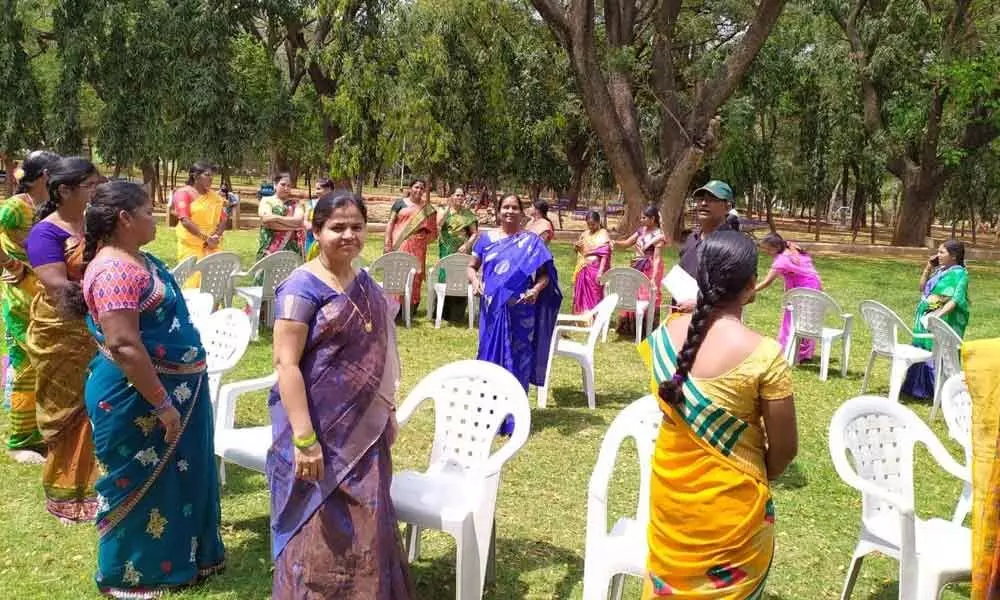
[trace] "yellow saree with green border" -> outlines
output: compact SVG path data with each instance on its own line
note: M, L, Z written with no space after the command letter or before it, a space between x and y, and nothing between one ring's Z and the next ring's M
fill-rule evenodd
M681 599L761 599L773 556L775 511L768 482L764 458L766 444L759 403L791 397L792 381L780 347L774 339L764 338L751 355L724 375L709 379L689 378L684 386L684 403L676 408L660 400L664 418L660 426L653 463L648 540L650 550L642 599L665 597ZM665 325L661 327L638 347L650 370L650 388L656 396L659 383L674 376L677 357Z

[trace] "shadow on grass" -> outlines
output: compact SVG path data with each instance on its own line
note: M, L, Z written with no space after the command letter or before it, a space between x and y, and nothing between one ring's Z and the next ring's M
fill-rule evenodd
M791 490L803 488L808 484L807 478L798 467L796 463L793 462L778 479L772 483L772 487L778 489L784 489Z
M550 567L565 567L566 571L562 579L556 582L552 598L561 600L574 597L573 591L583 578L583 558L578 553L540 541L520 539L501 539L497 539L496 578L494 582L487 582L484 597L503 599L518 599L527 597L529 588L520 578L522 573ZM447 599L455 597L455 562L454 545L448 553L431 561L419 560L410 567L416 585L418 598L434 598Z
M264 475L255 471L230 463L225 464L225 474L226 476L225 485L220 488L223 496L232 496L250 493L254 493L267 492L268 488L267 480Z
M537 431L542 429L555 428L562 434L573 434L592 427L606 427L606 420L586 409L586 403L584 402L586 413L575 407L549 407L532 411L531 418L531 429Z

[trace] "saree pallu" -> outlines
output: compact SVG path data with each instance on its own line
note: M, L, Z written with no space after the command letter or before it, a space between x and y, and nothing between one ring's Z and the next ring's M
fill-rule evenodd
M87 323L100 349L91 363L85 393L87 412L93 424L93 438L102 476L97 481L98 569L94 580L102 593L120 598L152 598L172 588L188 585L222 569L225 554L219 528L221 517L218 479L214 455L213 424L204 351L177 284L161 261L144 254L152 278L141 296L139 324L141 338L170 400L181 415L181 431L174 443L166 444L163 429L149 402L141 396L104 347L104 335L91 314Z
M7 448L11 450L40 450L44 445L37 427L35 398L36 376L26 351L26 335L30 317L30 305L37 291L38 280L29 266L24 246L24 241L32 225L34 208L21 194L6 199L0 206L0 248L8 256L19 261L14 271L5 269L0 277L0 293L2 297L0 308L4 322L5 338L9 358L8 379L5 388L5 402L10 408L10 431L7 438Z
M962 350L962 358L968 389L973 400L971 429L972 441L972 462L971 469L973 494L972 521L973 554L972 571L972 598L976 600L1000 600L1000 463L998 459L1000 428L1000 338L964 343Z
M185 212L202 233L209 235L217 229L225 214L226 201L215 191L210 191L187 202ZM199 260L209 255L222 251L221 244L215 248L211 249L198 237L190 233L179 221L175 227L177 242L177 259L178 263L189 257L194 257ZM185 288L196 288L200 287L201 273L193 273L186 282L179 282ZM192 187L190 194L198 194Z
M418 262L417 272L414 278L411 289L411 304L415 307L419 305L426 267L426 254L429 243L438 237L435 207L428 201L421 206L401 200L394 205L393 210L398 216L391 234L391 244L392 250L405 252L415 257ZM403 301L397 297L397 301Z
M959 336L963 338L969 319L968 273L964 266L955 265L950 267L938 269L927 281L915 314L913 329L915 334L928 333L924 321L925 316L939 309L952 299L957 306L942 318ZM902 392L914 398L923 399L933 398L935 376L932 362L914 364L908 369L902 388ZM932 350L933 340L915 338L914 345L927 350Z
M606 232L601 231L596 234L590 235L584 235L581 239L583 247L578 250L579 255L574 274L574 286L573 309L574 314L583 314L594 308L604 297L604 289L600 281L600 276L610 268L612 251L609 238Z
M311 420L324 456L324 477L318 482L308 482L295 478L293 433L276 385L269 398L273 442L268 454L266 471L270 487L272 551L275 562L272 596L276 599L331 598L365 600L409 600L414 596L390 495L392 467L389 449L395 437L394 398L400 372L393 323L395 309L363 270L343 294L337 294L305 269L298 269L277 290L276 318L308 324L309 332L300 363ZM371 332L364 324L355 306L370 307Z
M47 510L56 517L69 521L78 522L93 520L97 509L97 502L94 488L97 472L91 425L84 404L84 390L88 365L96 353L96 345L83 318L66 318L60 312L42 285L31 306L31 322L28 328L27 345L30 358L37 375L36 394L38 426L48 450L42 478ZM82 239L71 237L66 242L66 266L68 280L79 282L82 278Z
M664 417L657 437L652 474L648 539L650 551L642 599L660 597L706 600L761 599L773 557L775 511L767 480L763 454L764 434L759 425L708 397L703 388L690 379L685 383L683 403L678 408L659 400ZM676 369L676 355L665 326L654 332L640 347L640 353L651 369L651 388L656 396L659 383L672 377ZM733 383L743 386L748 379L754 384L764 369L780 368L781 348L772 340L768 340L734 371ZM780 385L772 391L773 399L791 394L791 385L786 371ZM757 395L757 384L743 392ZM709 381L719 386L721 377ZM758 423L760 414L753 412Z
M534 234L522 231L514 235L491 242L488 235L480 235L474 253L482 259L483 296L480 305L480 328L477 358L499 365L513 374L527 392L530 383L539 386L544 385L551 340L562 297L552 256L541 238ZM533 283L536 272L543 267L548 274L549 282L533 304L517 303L518 299Z

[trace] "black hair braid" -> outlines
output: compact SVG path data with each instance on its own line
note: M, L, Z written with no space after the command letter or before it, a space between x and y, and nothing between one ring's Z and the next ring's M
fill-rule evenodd
M85 244L83 252L83 261L85 265L90 263L96 255L101 243L105 242L113 232L117 222L117 212L113 206L105 205L92 205L86 210L85 221Z
M659 384L659 396L669 404L676 407L681 405L683 401L682 386L687 379L701 345L707 332L710 318L720 297L720 292L715 288L710 288L705 293L699 292L696 307L692 314L686 337L685 342L678 354L677 367L673 378L665 380Z

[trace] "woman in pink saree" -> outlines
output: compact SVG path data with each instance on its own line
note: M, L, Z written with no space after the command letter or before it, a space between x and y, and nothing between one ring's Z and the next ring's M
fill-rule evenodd
M427 246L438 237L438 230L436 210L430 200L425 181L416 179L411 182L408 196L400 199L391 208L389 218L386 228L384 248L384 252L401 251L416 257L419 266L412 285L411 301L413 314L419 304L425 273Z
M661 229L659 212L656 206L649 206L644 210L641 225L633 234L623 240L614 241L615 245L621 247L633 247L635 254L631 267L641 272L650 279L651 294L647 294L641 289L636 299L650 301L654 311L654 323L660 322L658 313L661 296L661 284L664 274L664 267L661 255L662 249L667 244L667 237ZM629 337L635 335L635 313L627 310L620 319L617 329L620 335Z
M593 211L588 214L586 223L587 229L574 244L578 257L574 275L573 314L584 314L593 309L604 297L604 291L600 281L600 276L610 268L612 251L610 238L606 229L602 227L600 213Z
M760 243L760 248L773 257L773 263L767 275L755 288L759 292L769 287L780 275L785 280L785 291L796 288L822 290L822 282L810 256L795 244L784 240L778 233L770 233ZM801 340L798 351L798 361L806 361L812 359L815 353L815 340ZM791 314L786 308L779 333L778 340L782 347L786 345L791 329Z

